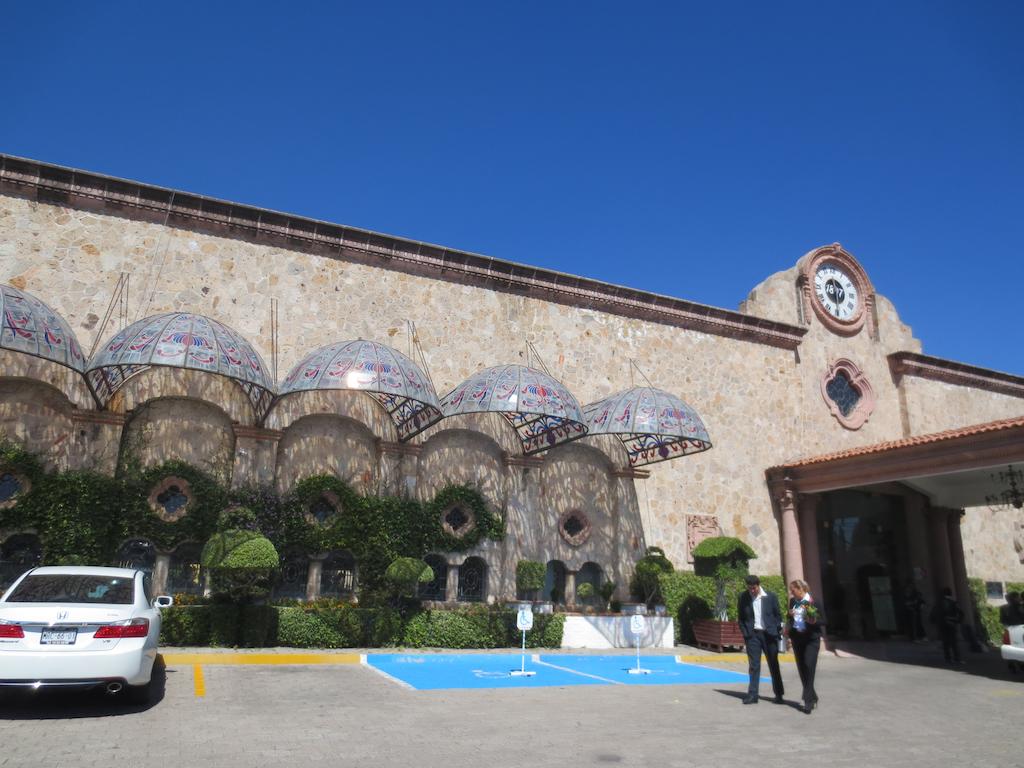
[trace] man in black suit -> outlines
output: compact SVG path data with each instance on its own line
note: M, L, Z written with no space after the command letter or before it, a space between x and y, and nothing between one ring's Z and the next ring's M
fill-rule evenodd
M762 651L766 657L771 674L775 703L782 703L784 691L778 659L779 642L782 631L782 618L777 596L761 588L759 577L751 575L746 578L746 589L738 598L738 621L746 646L749 663L749 679L748 694L743 700L743 704L757 704Z

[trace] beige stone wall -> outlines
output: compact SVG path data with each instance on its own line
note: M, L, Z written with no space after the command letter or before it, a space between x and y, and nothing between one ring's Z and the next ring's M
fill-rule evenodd
M961 521L961 530L968 575L991 581L1024 581L1024 511L1008 506L990 507L968 507Z
M928 434L980 423L1024 415L1024 399L992 392L982 392L968 387L931 380L905 376L902 385L906 392L907 413L911 434Z
M71 468L68 461L68 445L73 441L74 425L69 415L70 407L65 397L54 389L38 381L11 378L0 380L0 434L22 445L28 450L39 455L44 467L51 470L65 470Z
M651 466L650 478L633 480L609 474L626 463L625 453L612 441L592 439L551 451L539 467L506 466L500 454L517 454L511 431L497 419L447 420L412 441L423 448L420 456L388 454L377 441L394 442L394 429L370 399L350 393L293 394L279 402L262 426L281 432L280 442L245 437L226 464L248 479L274 477L282 489L316 471L335 471L361 488L425 494L446 480L474 483L510 516L510 537L503 545L478 552L501 574L496 589L506 589L517 558L595 561L624 580L631 563L650 544L662 546L675 564L686 563L686 514L715 515L724 533L743 537L758 551L757 571L781 572L778 528L765 482L764 469L798 458L903 437L902 399L888 369L887 354L922 349L886 299L877 296L878 339L864 331L850 338L836 336L810 318L807 336L796 352L574 306L239 240L0 196L0 280L31 291L68 319L85 351L93 347L120 272L130 274L129 321L172 309L208 314L247 337L271 369L270 298L279 300L278 379L314 348L345 339L368 338L409 353L407 321L414 321L440 396L480 368L506 363L527 363L526 342L533 342L550 371L585 404L630 385L629 359L636 359L652 383L681 397L703 416L715 447L708 452ZM183 413L220 462L231 439L230 422L252 426L255 417L240 388L213 377L153 371L141 375L112 403L115 411L142 411L156 398L183 397L212 404ZM819 387L828 365L842 356L863 369L877 395L877 408L861 430L847 430L831 415ZM795 268L776 273L757 287L742 307L749 314L795 324L800 322ZM584 508L596 526L589 549L566 551L551 528L561 512L575 505ZM962 388L947 395L960 423L981 422L1014 406ZM914 383L906 386L909 420L915 432L943 416L927 402L934 396ZM173 433L167 413L158 450L185 440L188 432ZM112 324L102 330L102 341L119 329ZM129 429L140 430L137 414Z

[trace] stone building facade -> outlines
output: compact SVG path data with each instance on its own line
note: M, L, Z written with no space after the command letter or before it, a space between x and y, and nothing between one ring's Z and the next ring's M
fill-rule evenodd
M172 311L211 317L243 337L264 360L276 386L308 352L336 342L365 338L424 359L439 396L485 367L541 361L582 406L630 386L632 360L655 386L673 393L699 413L715 447L707 451L639 468L631 467L618 440L593 435L526 457L507 423L493 414L451 416L406 441L378 404L359 391L295 392L275 399L264 414L232 379L199 371L153 366L133 376L101 408L81 374L45 359L0 348L0 430L42 455L50 467L115 471L122 446L131 441L144 465L180 457L232 485L269 484L283 491L312 474L333 473L361 492L407 494L426 499L448 482L471 484L509 521L506 539L448 559L452 584L466 556L483 559L489 600L513 596L515 563L522 558L563 564L567 597L580 570L626 585L633 564L648 545L659 545L678 567L686 567L694 543L714 532L738 536L755 548L758 572L804 575L828 594L827 522L855 516L850 499L891 494L926 516L947 506L910 476L877 482L870 475L807 493L798 486L802 461L852 452L879 458L920 437L994 422L1022 435L1014 420L1024 416L1024 378L927 357L891 302L877 292L856 258L836 244L816 248L753 289L738 311L729 311L439 247L0 155L0 282L38 297L68 322L88 359L127 323ZM992 581L1024 581L1024 512L1006 504L987 504L977 491L955 515L963 549L939 555L911 532L904 554L857 579L889 577L893 590L913 580L930 596L959 559L966 574ZM974 483L1024 459L1024 449L1011 445L984 467L969 466ZM586 535L567 534L564 524L573 514ZM808 511L812 492L827 513Z

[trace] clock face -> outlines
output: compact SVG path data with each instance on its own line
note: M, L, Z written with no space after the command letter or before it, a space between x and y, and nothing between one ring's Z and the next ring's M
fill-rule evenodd
M816 270L814 278L814 290L820 304L830 316L842 321L846 321L853 318L857 311L859 298L855 284L846 273L831 263L824 263Z

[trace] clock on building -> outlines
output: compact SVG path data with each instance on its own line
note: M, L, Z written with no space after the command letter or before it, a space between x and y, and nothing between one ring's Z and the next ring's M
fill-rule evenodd
M873 302L874 292L865 272L851 255L837 243L810 252L800 260L799 281L802 287L803 315L804 322L810 322L812 316L816 316L826 328L837 334L851 335L860 331L866 321L873 325L869 310Z

